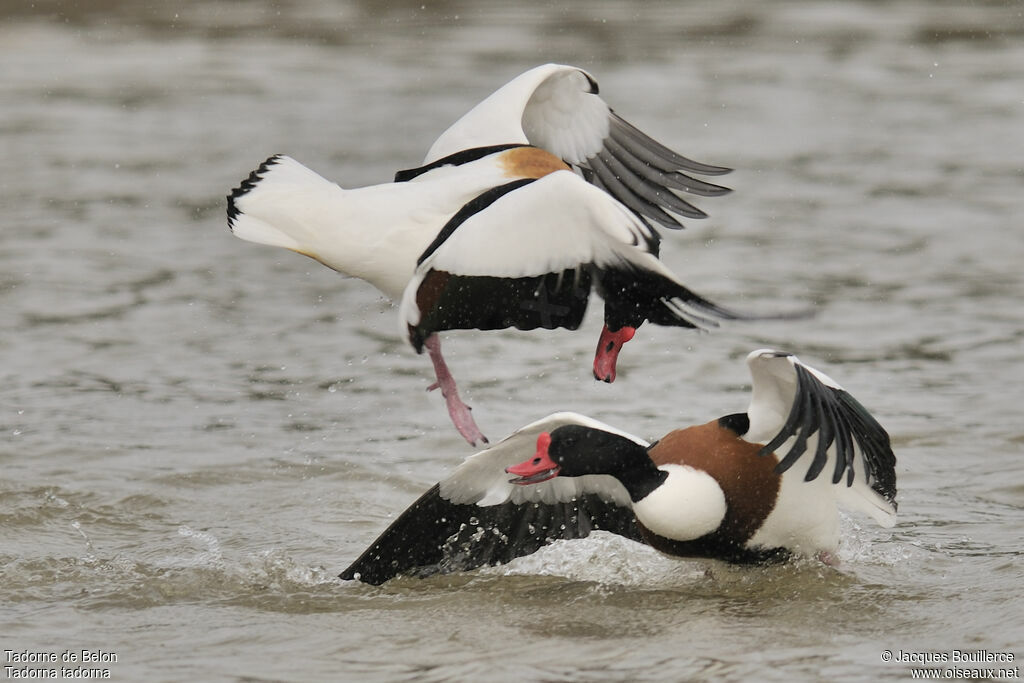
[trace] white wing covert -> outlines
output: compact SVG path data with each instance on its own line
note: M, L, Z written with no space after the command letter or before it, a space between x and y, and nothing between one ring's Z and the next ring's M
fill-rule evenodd
M576 329L581 325L593 284L605 300L606 323L636 327L646 319L656 324L689 327L715 326L716 319L739 319L743 317L708 300L686 287L657 257L657 236L650 226L613 198L566 170L550 173L538 179L526 178L495 187L468 203L448 222L422 256L402 298L399 314L402 331L418 351L431 333L452 329Z
M631 502L625 488L614 477L602 475L589 475L581 477L556 477L545 482L529 486L519 486L509 483L513 477L505 473L505 468L528 459L536 450L537 437L543 432L548 432L567 424L583 425L624 436L646 447L647 442L594 419L572 412L560 412L548 416L523 427L490 448L467 458L450 476L440 482L441 496L455 503L489 506L511 501L516 504L535 502L546 504L569 502L589 493L600 495L604 499L628 509Z
M606 265L620 262L623 251L651 254L651 244L656 238L652 230L607 195L582 181L569 171L558 171L537 179L527 179L494 189L501 194L485 208L467 205L465 220L454 217L420 259L420 269L427 267L461 274L506 277L534 276L587 264Z

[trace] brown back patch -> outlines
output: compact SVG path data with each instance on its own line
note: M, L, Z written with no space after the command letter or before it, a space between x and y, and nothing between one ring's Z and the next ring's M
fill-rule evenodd
M778 493L781 477L773 471L778 461L774 453L766 456L758 456L759 446L746 442L729 430L722 428L716 420L705 424L671 432L660 440L650 451L649 455L656 465L674 464L687 465L706 472L716 480L722 488L727 506L727 513L717 534L732 543L744 544L756 531L774 507Z
M508 177L523 178L540 178L555 171L564 170L569 170L569 166L556 156L542 149L535 147L527 146L523 147L517 147L504 152L498 157Z
M431 269L421 282L416 294L416 299L417 305L422 315L430 311L436 305L449 281L451 276L449 272L435 270Z
M416 304L420 314L420 321L417 326L407 325L409 336L409 340L418 353L421 352L425 335L420 332L419 327L423 325L425 319L430 315L442 296L452 275L446 271L430 270L419 285L416 294Z

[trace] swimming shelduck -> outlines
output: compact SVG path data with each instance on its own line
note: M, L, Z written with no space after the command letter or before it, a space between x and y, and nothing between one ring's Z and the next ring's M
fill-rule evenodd
M438 332L451 329L578 328L592 287L605 299L605 323L595 356L594 373L599 380L613 381L618 351L642 322L703 328L737 316L689 290L658 259L659 236L650 222L680 228L678 216L701 217L705 214L679 197L680 191L709 197L729 192L726 188L690 177L681 171L709 175L725 173L729 169L694 162L665 148L617 116L599 96L595 80L583 70L557 64L531 69L496 91L449 128L433 145L421 167L397 173L394 183L344 190L285 155L268 158L228 198L228 224L235 235L249 241L286 248L310 257L340 272L366 280L400 303L401 330L418 353L427 348L440 386L456 429L472 444L487 442L464 403L441 353Z
M785 352L758 349L746 358L754 381L748 411L729 415L704 424L673 431L653 444L577 413L558 413L528 425L486 451L470 457L405 511L340 577L378 584L400 574L425 575L505 562L533 552L553 540L586 537L593 528L610 531L647 544L668 555L749 563L782 560L796 555L813 556L832 564L839 540L839 505L866 514L886 528L894 525L896 488L895 459L887 433L860 403L830 378Z

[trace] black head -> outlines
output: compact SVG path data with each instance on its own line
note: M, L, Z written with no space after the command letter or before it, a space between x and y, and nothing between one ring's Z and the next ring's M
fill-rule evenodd
M543 433L538 437L537 451L532 458L517 465L507 468L506 472L519 476L511 482L522 485L538 483L559 476L575 477L589 475L608 475L616 477L626 487L634 501L639 500L663 481L665 474L656 468L648 456L644 446L624 436L581 425L564 425L548 433Z

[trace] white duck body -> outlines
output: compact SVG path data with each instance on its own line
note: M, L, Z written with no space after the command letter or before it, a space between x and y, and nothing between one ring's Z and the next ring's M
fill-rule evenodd
M289 157L277 155L265 161L231 197L234 211L228 222L233 233L241 239L267 245L281 247L306 255L337 271L367 281L393 300L398 301L416 268L417 260L448 220L468 202L486 190L510 181L509 169L490 156L460 165L444 165L429 171L408 182L380 184L345 190Z

